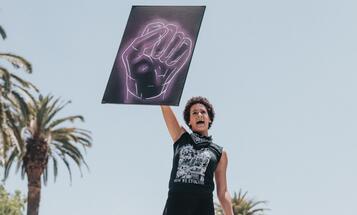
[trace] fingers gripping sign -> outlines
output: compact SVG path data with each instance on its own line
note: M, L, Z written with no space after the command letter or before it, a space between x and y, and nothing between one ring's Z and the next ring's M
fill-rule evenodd
M192 51L192 40L182 32L180 31L178 26L173 24L165 24L162 22L152 22L154 23L147 24L143 31L133 41L125 50L122 55L122 59L126 72L126 80L127 96L133 96L140 99L152 99L162 97L167 93L168 87L174 77L182 68L187 63Z

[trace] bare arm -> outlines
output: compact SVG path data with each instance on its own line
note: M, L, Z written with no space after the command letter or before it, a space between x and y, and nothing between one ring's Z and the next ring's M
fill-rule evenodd
M185 132L184 128L180 126L176 117L170 106L161 106L161 108L165 122L171 137L174 142Z
M233 215L232 205L231 201L231 197L228 190L227 186L226 173L228 163L228 159L227 154L224 150L223 152L215 172L215 178L217 186L217 195L225 215Z

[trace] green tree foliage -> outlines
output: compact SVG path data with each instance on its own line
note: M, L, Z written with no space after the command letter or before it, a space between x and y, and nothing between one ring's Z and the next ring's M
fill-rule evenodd
M79 167L80 173L83 165L87 167L81 148L85 149L91 146L92 142L91 136L89 131L71 126L75 120L85 121L81 115L68 116L59 118L58 114L69 102L61 102L58 97L37 95L38 90L34 85L14 74L14 69L21 69L29 73L33 71L30 63L20 56L9 53L0 53L0 155L0 165L4 170L4 180L8 177L11 167L16 165L16 170L21 172L23 180L27 175L28 187L27 215L38 215L41 190L41 177L46 184L48 176L49 162L52 166L55 180L58 172L58 165L59 161L63 161L69 172L70 178L72 178L70 160ZM5 32L2 27L0 30L1 37L6 38Z
M69 116L57 118L58 113L70 102L61 102L59 98L56 99L52 96L39 96L37 99L29 95L30 99L26 104L28 108L23 108L21 114L12 116L10 126L17 133L22 133L20 141L7 150L9 154L4 166L5 172L5 179L8 175L11 167L15 163L17 170L21 169L21 176L27 175L28 184L28 198L27 215L37 215L39 211L40 196L41 190L41 176L46 184L48 176L49 161L51 161L55 179L58 171L58 161L63 161L69 172L71 178L71 169L69 161L71 160L78 166L80 171L82 166L87 166L82 153L79 147L85 149L91 146L92 142L91 136L89 131L71 126L69 125L77 120L84 121L83 117L79 115Z
M15 74L15 70L19 69L28 73L32 73L32 69L31 65L27 60L20 56L14 54L2 52L0 49L0 166L4 166L7 159L7 151L13 144L17 145L20 140L20 135L16 131L11 128L10 121L14 115L18 115L22 112L27 111L27 107L26 102L24 96L28 94L32 91L38 91L34 85ZM5 31L0 27L0 32L2 37L6 38Z
M246 191L243 195L240 189L239 194L235 193L232 199L232 206L234 215L264 215L266 211L270 209L265 208L261 208L260 205L264 205L268 202L264 201L256 201L252 199L248 199L246 196L247 192ZM217 202L215 205L215 214L218 215L224 215L223 211L221 207Z
M7 192L2 184L1 186L0 184L0 215L22 215L25 205L25 200L21 195L20 191L15 191L15 194L12 195L8 193Z

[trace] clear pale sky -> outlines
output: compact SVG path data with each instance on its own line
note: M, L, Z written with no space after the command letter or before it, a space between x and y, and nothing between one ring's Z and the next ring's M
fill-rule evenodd
M282 0L180 1L39 1L0 0L0 23L7 31L8 39L0 42L0 50L13 52L26 58L33 64L34 74L26 77L38 86L44 94L51 93L73 102L62 111L62 115L81 114L87 119L85 123L75 125L92 130L95 145L85 155L91 171L85 171L82 179L79 173L74 174L72 186L63 164L55 184L51 175L47 186L43 186L40 215L135 215L140 214L157 215L162 213L167 194L172 152L171 140L164 124L159 107L154 106L117 105L100 104L132 5L207 5L180 106L174 108L181 122L183 106L189 97L199 95L208 97L215 106L217 114L214 124L210 130L215 142L227 149L229 158L228 182L231 193L241 189L256 199L269 201L268 207L272 209L268 214L281 215L346 215L355 213L357 170L357 83L357 2L353 0L311 0L289 1ZM19 179L20 175L11 174L6 186L9 191L19 189L26 194L26 182Z

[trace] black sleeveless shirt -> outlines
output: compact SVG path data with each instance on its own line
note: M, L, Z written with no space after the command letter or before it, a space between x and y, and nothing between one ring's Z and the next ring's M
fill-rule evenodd
M186 132L173 144L174 151L173 162L169 184L169 192L183 192L206 193L212 193L215 185L213 181L214 173L221 156L223 148L213 143L211 137L202 136L196 133L190 134Z

